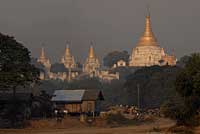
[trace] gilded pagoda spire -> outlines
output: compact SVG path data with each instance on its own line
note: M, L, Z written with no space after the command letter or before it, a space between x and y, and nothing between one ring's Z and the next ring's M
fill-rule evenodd
M150 13L148 10L148 13L146 17L145 28L145 29L142 36L140 38L137 44L137 46L158 46L158 44L153 32L151 26Z
M84 72L90 75L91 77L96 76L98 75L99 71L98 69L100 68L100 64L98 59L95 55L93 46L93 42L91 42L91 45L89 49L88 56L85 63L84 62L83 68L83 72Z
M74 58L71 54L69 46L70 42L67 42L67 44L65 48L65 52L61 59L61 63L63 63L66 68L75 68L76 66L76 64Z
M91 58L95 58L94 49L92 45L91 44L89 51L88 57Z
M49 69L51 66L50 61L47 57L46 59L44 47L42 47L41 50L40 56L38 60L37 61L41 63L47 68Z

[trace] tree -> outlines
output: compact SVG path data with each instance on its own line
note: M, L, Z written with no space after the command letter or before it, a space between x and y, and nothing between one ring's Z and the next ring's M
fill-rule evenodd
M181 56L180 60L177 61L177 66L179 66L183 68L184 68L187 62L189 61L190 57L191 56L186 55L182 57Z
M28 49L23 46L22 44L17 42L14 38L0 33L0 79L0 89L13 89L13 94L15 97L16 89L19 86L25 86L30 83L35 82L38 80L39 72L31 63L30 53Z
M177 75L176 84L176 89L181 96L187 99L187 98L195 96L199 96L200 98L200 53L194 53L196 54L192 54L185 66L185 68L181 70L179 74Z
M181 99L178 100L178 99L171 100L164 105L163 107L164 111L168 111L163 113L168 117L175 119L176 119L178 124L183 124L188 125L191 123L193 123L195 118L194 118L197 112L197 111L200 107L200 53L196 53L194 54L193 54L186 59L188 59L184 67L177 75L175 85L176 90L179 95ZM172 116L174 113L174 117Z
M189 59L185 66L185 67L178 75L176 81L176 89L179 94L184 98L185 103L187 103L187 105L192 105L192 107L188 107L192 109L189 109L194 111L194 113L200 107L199 103L200 97L200 53L194 53L196 54L192 54ZM192 115L191 116L192 118Z
M16 91L17 87L21 87L20 88L29 86L33 83L38 81L39 72L37 68L34 67L31 63L30 53L28 49L24 47L21 43L17 42L14 38L0 33L0 84L0 90L12 90L13 92L13 96L9 102L6 108L6 112L5 114L8 119L11 120L12 127L16 127L17 115L23 116L22 115L22 114L26 109L25 105L20 100L21 98L16 97ZM24 118L22 116L21 118L20 120Z
M104 66L109 67L111 67L119 61L120 60L124 60L128 65L129 59L129 55L127 51L121 51L123 52L118 51L114 51L109 53L103 58Z
M140 95L140 107L143 108L159 108L162 103L170 98L176 93L174 85L176 77L176 74L180 68L173 66L175 67L169 66L161 66L163 67L157 66L153 66L151 67L147 67L141 68L136 71L128 76L125 85L126 89L125 91L128 96L129 94L129 104L133 105L137 105L138 101L138 87L139 85Z
M69 83L64 83L67 84L63 86L67 89L100 89L102 88L102 84L99 79L100 78L93 77L95 78L86 77L78 80L73 80L73 81Z
M32 109L31 115L32 113L32 117L51 117L53 112L53 105L51 101L51 97L50 95L45 92L47 91L42 90L40 95L38 96L34 96L32 102L31 111Z

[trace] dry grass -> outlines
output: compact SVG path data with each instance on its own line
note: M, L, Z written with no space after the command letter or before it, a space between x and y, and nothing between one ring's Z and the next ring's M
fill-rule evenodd
M194 128L183 126L174 126L170 128L169 127L168 132L180 134L193 134L194 132Z
M61 125L55 124L57 120L51 121L53 120L46 120L34 121L32 122L32 126L27 129L21 129L15 130L17 129L1 130L0 128L0 134L126 134L130 133L131 134L135 134L140 133L138 134L143 134L149 133L151 129L158 126L160 130L162 130L163 131L158 133L161 134L168 128L173 126L174 122L170 120L161 118L155 120L157 121L149 123L144 123L139 125L125 126L121 126L113 128L107 126L107 125L111 125L105 122L105 120L100 118L96 120L91 124L85 123L80 123L78 119L76 119L70 118L72 119L67 119L62 121L64 122L59 124Z
M56 119L49 119L37 120L33 120L28 122L28 127L26 128L33 129L45 129L52 128L50 129L61 128L68 128L79 127L83 127L86 125L82 123L79 120L79 118L65 118L61 121L57 121Z

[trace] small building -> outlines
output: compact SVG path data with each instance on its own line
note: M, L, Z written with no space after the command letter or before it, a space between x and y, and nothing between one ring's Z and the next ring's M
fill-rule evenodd
M118 72L114 73L110 73L110 71L109 71L103 70L105 71L100 71L99 76L100 80L104 82L108 82L108 83L112 81L113 80L119 80L119 73Z
M81 89L77 90L57 90L55 91L51 100L56 104L56 109L58 109L63 111L66 113L72 114L79 113L77 114L86 113L94 113L98 114L101 110L101 101L105 99L104 98L102 92L99 90L90 90Z

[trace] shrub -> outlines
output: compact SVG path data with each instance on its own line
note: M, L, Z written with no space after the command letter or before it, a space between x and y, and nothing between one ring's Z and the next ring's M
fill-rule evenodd
M109 114L107 118L107 123L110 124L116 124L114 123L121 124L126 124L128 119L125 118L122 114L118 112L117 114Z
M193 115L195 114L195 111L187 105L184 103L186 102L182 100L184 99L179 98L178 100L177 98L172 100L171 100L165 103L161 106L161 113L165 115L163 116L176 120L178 126L179 125L195 125L196 123L195 119Z

